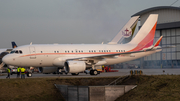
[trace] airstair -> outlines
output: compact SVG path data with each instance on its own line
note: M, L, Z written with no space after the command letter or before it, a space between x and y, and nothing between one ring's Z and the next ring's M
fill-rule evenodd
M2 62L0 65L0 69L2 69L2 67L6 64Z

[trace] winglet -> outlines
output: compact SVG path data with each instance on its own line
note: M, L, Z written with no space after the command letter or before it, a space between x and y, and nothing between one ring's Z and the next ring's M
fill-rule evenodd
M163 37L162 35L156 42L154 45L154 47L158 46L160 43Z

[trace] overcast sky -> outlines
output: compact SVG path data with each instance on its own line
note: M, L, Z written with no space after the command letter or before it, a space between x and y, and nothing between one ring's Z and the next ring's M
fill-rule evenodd
M0 0L0 48L11 48L11 41L15 41L18 46L28 44L32 42L35 44L51 44L55 43L64 44L79 44L83 43L87 44L87 43L91 44L104 42L106 43L112 39L120 30L123 26L130 18L134 14L142 10L153 7L160 6L169 6L177 0ZM180 0L172 6L179 7L180 5Z

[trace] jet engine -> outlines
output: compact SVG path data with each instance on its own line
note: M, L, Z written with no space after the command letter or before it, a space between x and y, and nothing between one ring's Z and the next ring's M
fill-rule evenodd
M41 72L42 73L52 73L57 72L58 68L59 67L39 67L39 69Z
M64 65L65 67L64 68L66 73L78 73L84 71L86 69L86 65L84 61L66 61Z

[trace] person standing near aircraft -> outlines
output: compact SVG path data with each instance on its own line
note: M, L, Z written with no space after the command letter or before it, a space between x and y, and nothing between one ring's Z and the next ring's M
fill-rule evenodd
M20 76L21 67L18 67L17 70L17 78L21 77Z
M26 69L22 67L21 70L21 79L25 79L25 71Z
M10 80L10 68L8 66L7 71L8 74L6 78L9 78Z

